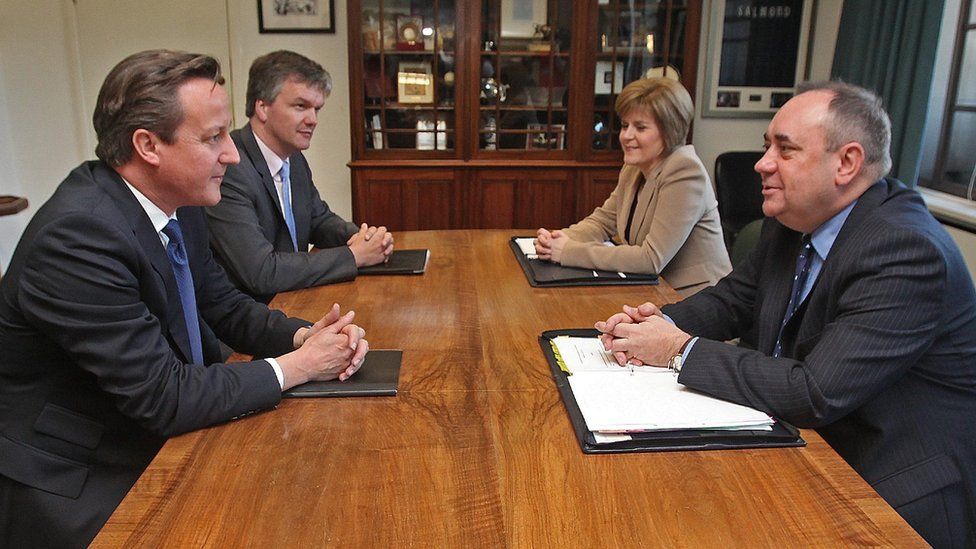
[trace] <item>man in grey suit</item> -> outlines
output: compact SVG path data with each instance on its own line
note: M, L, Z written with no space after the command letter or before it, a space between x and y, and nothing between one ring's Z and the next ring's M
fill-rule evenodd
M86 547L168 437L277 406L283 390L312 379L346 379L358 369L368 349L362 329L352 324L352 312L340 317L337 305L315 324L270 310L234 288L212 258L202 206L216 204L225 168L239 160L229 136L230 113L218 62L210 56L160 50L132 54L112 69L101 88L93 116L99 161L86 162L71 172L27 226L0 289L0 547ZM221 365L218 338L251 355L276 358Z
M319 64L294 52L276 51L256 59L250 68L246 102L247 125L231 134L241 156L240 164L228 168L221 190L222 197L219 203L207 209L212 247L218 260L238 287L258 299L267 302L278 292L352 279L361 267L384 262L393 251L393 236L383 227L355 226L331 211L314 186L309 166L302 152L308 148L318 120L318 114L331 90L331 77ZM321 249L313 254L308 253L309 243Z
M775 115L765 136L767 151L755 168L762 175L765 221L758 246L744 263L712 288L660 310L647 302L597 323L606 346L620 363L670 365L682 385L760 409L800 427L813 428L931 544L938 547L972 547L976 542L976 336L976 292L961 255L949 235L929 213L919 194L884 175L889 171L890 122L877 97L867 90L841 83L808 84ZM722 342L739 337L742 344L736 347Z

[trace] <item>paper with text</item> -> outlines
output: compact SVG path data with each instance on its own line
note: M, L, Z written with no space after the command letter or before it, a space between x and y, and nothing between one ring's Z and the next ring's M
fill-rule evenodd
M589 430L609 432L691 429L768 429L773 423L772 418L764 412L709 396L687 388L679 384L672 372L662 368L650 367L626 368L616 364L597 338L558 337L553 340L572 375L568 378L578 405Z
M620 366L613 358L611 354L604 350L602 342L597 338L558 336L552 340L565 364L567 370L572 374L582 371L613 372L629 373L633 368Z

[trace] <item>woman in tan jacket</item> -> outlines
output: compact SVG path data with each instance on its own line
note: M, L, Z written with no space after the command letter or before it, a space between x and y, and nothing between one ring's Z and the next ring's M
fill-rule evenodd
M684 297L715 283L732 270L724 242L715 195L706 171L691 145L684 145L694 112L691 97L680 83L666 78L639 79L626 86L616 100L615 108L621 120L619 139L624 153L624 164L616 187L604 204L583 220L564 230L538 229L536 248L541 259L549 259L567 266L639 273L658 273ZM612 239L621 245L607 246L605 242Z

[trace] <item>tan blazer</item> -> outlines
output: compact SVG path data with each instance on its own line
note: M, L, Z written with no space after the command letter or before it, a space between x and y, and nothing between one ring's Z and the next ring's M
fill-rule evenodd
M629 272L659 274L684 297L715 283L731 271L731 265L724 241L715 195L706 171L691 145L685 145L675 150L653 169L639 196L634 218L635 238L631 241L625 241L629 212L641 175L639 167L623 166L616 187L608 199L589 216L565 230L570 239L561 253L561 265ZM610 247L601 244L614 236L624 245Z

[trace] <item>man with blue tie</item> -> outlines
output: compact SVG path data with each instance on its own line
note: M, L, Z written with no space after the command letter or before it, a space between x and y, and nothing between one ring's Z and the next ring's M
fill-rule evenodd
M294 52L276 51L257 58L250 68L245 109L250 123L230 134L241 156L240 164L228 168L221 190L222 197L219 203L207 209L212 247L218 260L239 288L265 303L278 292L353 279L360 267L382 263L393 251L393 237L384 227L356 226L335 214L321 198L313 182L309 166L302 152L308 148L318 121L318 114L331 90L331 77L319 64ZM308 253L309 243L320 248L315 254Z
M352 323L352 312L340 316L337 305L315 324L270 310L234 288L212 257L202 206L215 204L225 169L240 159L229 135L230 113L218 62L210 56L161 50L134 53L111 70L100 91L94 113L98 161L87 162L72 171L26 227L0 289L0 547L86 547L168 437L276 407L283 390L310 380L346 379L358 370L368 349L363 330ZM220 363L219 338L245 353L268 358L230 365Z
M748 259L715 286L676 304L658 308L646 303L597 323L606 346L620 363L670 366L682 385L763 410L798 427L813 428L934 547L971 547L976 545L976 332L976 290L959 250L916 192L885 176L890 168L890 123L878 97L865 89L842 83L807 84L775 115L765 135L766 153L754 166L762 176L765 220L759 243ZM741 337L738 347L723 342Z

